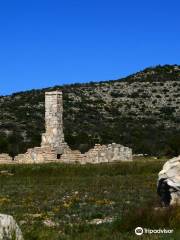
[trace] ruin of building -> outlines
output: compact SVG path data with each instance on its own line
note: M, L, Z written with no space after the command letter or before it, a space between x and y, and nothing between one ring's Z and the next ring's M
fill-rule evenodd
M42 134L42 139L41 146L29 149L27 151L25 154L20 154L14 158L14 163L42 163L55 162L74 163L78 163L82 164L89 163L115 162L122 161L132 161L132 149L122 146L123 145L113 143L108 145L104 145L96 144L94 148L83 154L78 150L72 150L64 140L63 125L63 97L61 91L52 91L45 93L45 133Z

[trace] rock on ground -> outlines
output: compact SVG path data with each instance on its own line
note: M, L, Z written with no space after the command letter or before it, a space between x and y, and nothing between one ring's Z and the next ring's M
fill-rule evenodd
M175 205L176 204L180 205L180 156L173 158L168 161L164 164L163 169L159 172L158 179L158 184L157 191L161 198L161 203L162 201L163 206Z
M9 215L1 214L0 215L0 240L13 240L11 239L18 240L23 240L22 232L21 231L19 227L13 217Z

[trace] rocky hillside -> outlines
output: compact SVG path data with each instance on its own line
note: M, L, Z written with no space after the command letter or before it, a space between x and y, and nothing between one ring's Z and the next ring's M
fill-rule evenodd
M153 155L176 155L180 153L180 66L176 65L165 65L147 69L122 79L111 81L107 81L96 83L65 85L67 86L56 86L52 88L17 93L10 96L0 97L0 152L8 152L12 155L26 151L27 147L38 146L41 140L41 134L44 130L44 92L48 90L62 89L64 101L64 128L66 141L73 147L85 151L97 142L102 143L106 143L117 142L132 147L135 153L145 153Z

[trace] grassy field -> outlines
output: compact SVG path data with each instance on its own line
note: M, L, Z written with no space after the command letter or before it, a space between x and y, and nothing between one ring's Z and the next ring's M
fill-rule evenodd
M164 164L164 160L152 159L139 159L131 163L108 164L96 165L86 165L82 166L78 165L51 164L31 165L0 165L0 171L4 170L8 170L9 174L2 172L0 176L0 212L14 216L21 228L25 239L30 240L107 240L144 239L142 240L152 239L180 239L180 211L179 207L166 209L158 208L160 206L159 199L156 193L156 188L157 174ZM135 236L134 229L139 226L154 229L165 228L174 229L174 234L157 234L145 234L141 236Z

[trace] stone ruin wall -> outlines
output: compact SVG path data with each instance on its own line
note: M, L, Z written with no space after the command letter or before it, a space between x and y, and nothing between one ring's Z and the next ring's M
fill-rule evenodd
M91 163L93 164L105 162L107 163L111 162L128 161L132 161L132 151L130 148L122 146L123 145L112 143L114 144L104 145L96 144L95 147L91 149L87 152L83 154L78 150L71 150L67 145L63 153L58 160L57 155L58 155L56 151L52 151L51 148L45 147L47 148L38 147L30 149L28 149L27 153L23 154L20 154L16 157L15 158L14 163L46 163L51 162L72 163L78 163L82 164Z
M122 146L122 145L112 143L114 144L104 145L96 144L94 148L90 149L87 153L81 154L81 152L77 150L71 150L70 148L66 148L60 160L61 161L67 163L74 163L78 162L82 164L89 163L94 163L109 162L128 161L132 161L132 151L130 148Z
M63 107L62 92L58 91L51 92L45 92L45 126L46 132L42 134L42 138L41 147L29 148L25 154L20 154L15 157L14 161L6 154L0 154L0 163L37 163L59 162L66 163L78 163L82 164L91 163L113 162L124 161L132 161L132 149L122 146L123 145L113 143L108 145L104 145L96 144L94 148L83 154L78 150L71 150L70 148L64 140L63 125Z
M43 147L45 148L40 147L36 147L34 148L28 149L26 153L24 154L20 154L14 158L14 163L33 163L41 163L55 161L53 160L57 159L57 155L55 151L53 151L48 147Z
M37 147L29 149L28 150L25 154L19 154L19 155L15 157L14 162L13 159L7 154L0 154L0 164L13 163L25 164L38 163L60 162L63 163L78 163L82 164L91 163L93 164L105 162L107 163L111 162L128 161L132 161L132 151L130 148L122 146L122 145L112 143L114 144L104 145L96 144L94 148L91 149L87 152L83 154L78 150L71 150L67 145L63 153L60 157L60 159L57 158L57 152L48 147Z
M0 164L9 164L13 163L13 161L12 157L11 157L7 154L6 153L2 153L1 155L0 153Z

